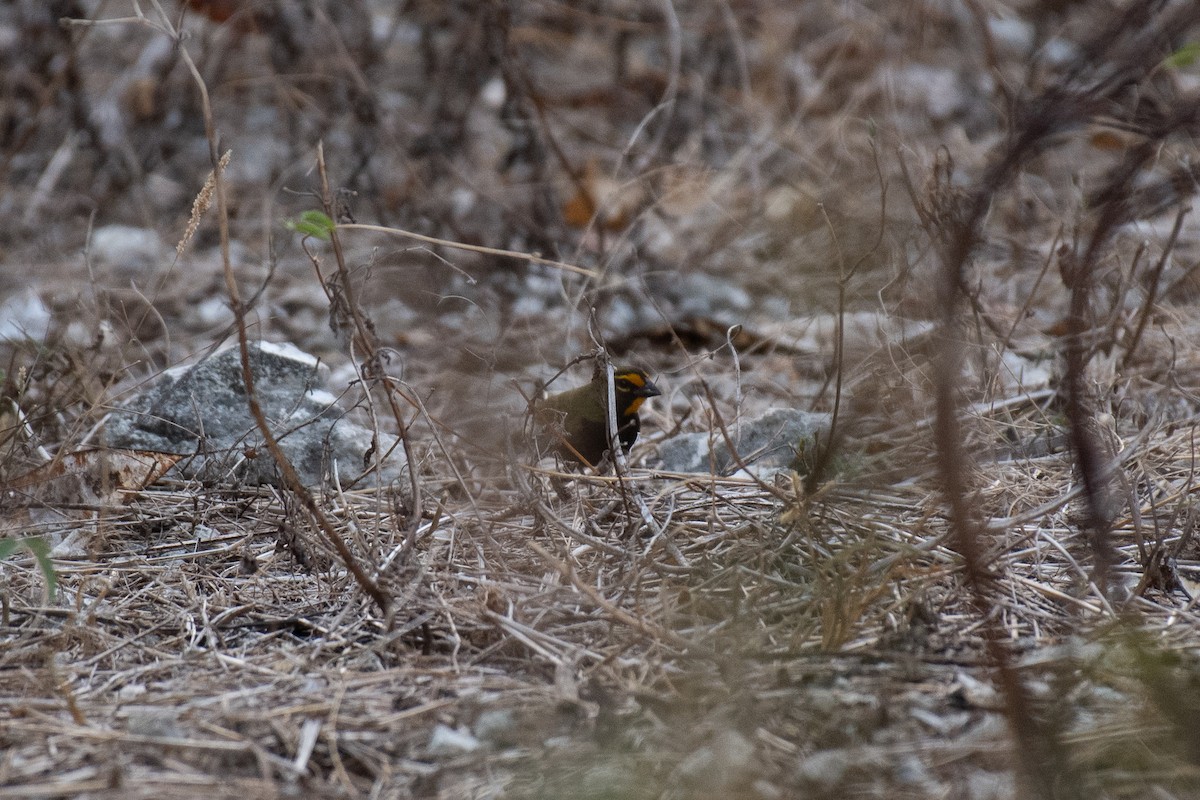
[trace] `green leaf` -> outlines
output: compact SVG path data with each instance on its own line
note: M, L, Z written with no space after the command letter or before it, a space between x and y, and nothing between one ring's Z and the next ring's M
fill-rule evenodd
M1200 42L1189 42L1181 47L1162 61L1162 66L1169 69L1179 69L1189 67L1194 65L1200 57Z
M26 538L9 538L0 540L0 559L6 558L20 548L26 549L34 556L47 582L48 598L53 601L57 586L57 574L50 556L50 547L41 537L28 537Z
M52 601L55 596L57 584L57 574L50 556L50 549L48 544L40 537L24 539L24 543L26 547L33 555L37 561L46 580L48 597Z
M287 228L305 236L309 236L323 240L328 241L335 226L334 222L323 212L315 210L310 210L301 213L298 217L286 219L284 223Z

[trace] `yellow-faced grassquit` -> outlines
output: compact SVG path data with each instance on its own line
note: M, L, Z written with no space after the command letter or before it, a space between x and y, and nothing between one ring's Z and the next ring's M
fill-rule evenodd
M587 385L555 394L535 403L533 412L537 440L542 447L557 453L563 458L592 466L599 465L609 447L608 422L608 386L606 370L598 368ZM639 409L646 399L662 394L643 370L632 368L616 368L614 372L613 383L616 406L617 436L623 450L627 453L636 440L640 430Z

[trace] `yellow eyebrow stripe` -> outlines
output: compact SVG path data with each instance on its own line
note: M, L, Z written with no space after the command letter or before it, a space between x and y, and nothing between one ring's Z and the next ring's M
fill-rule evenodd
M644 387L646 382L644 377L640 374L636 372L626 372L615 375L615 378L627 381L636 387L640 388Z

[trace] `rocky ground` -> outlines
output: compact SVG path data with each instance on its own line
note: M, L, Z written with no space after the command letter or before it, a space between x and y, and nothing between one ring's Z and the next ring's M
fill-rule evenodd
M0 8L0 743L0 797L440 797L445 798L1198 797L1195 507L1199 231L1193 219L1200 13L1190 2L923 2L456 3L17 0ZM664 393L645 406L642 439L616 471L582 474L530 453L522 436L529 397L587 381L596 355L647 369ZM257 364L255 391L300 478L289 482L249 411L238 340ZM338 224L335 242L303 222L320 209Z

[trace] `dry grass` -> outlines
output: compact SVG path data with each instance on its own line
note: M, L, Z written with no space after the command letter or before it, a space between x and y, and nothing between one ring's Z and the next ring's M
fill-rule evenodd
M157 792L280 795L297 786L312 796L453 794L472 790L530 797L570 791L596 797L761 793L768 784L792 791L895 782L911 756L926 764L928 785L956 786L981 770L1008 768L1004 731L984 724L1003 704L984 686L990 663L934 487L927 479L904 486L840 485L811 498L744 480L670 476L636 471L623 483L531 473L525 489L494 489L471 505L445 499L418 528L416 549L404 557L404 521L370 494L327 498L330 514L394 601L390 618L363 597L298 512L268 495L184 486L146 490L126 507L103 510L88 533L89 558L58 561L61 595L53 606L44 604L44 579L31 559L11 559L5 570L5 778L22 796L112 791L143 797ZM1183 661L1200 621L1192 605L1156 590L1112 605L1089 585L1088 553L1068 501L1070 462L1060 454L996 464L983 506L1004 512L987 541L996 621L1021 649L1021 671L1095 783L1118 790L1132 780L1109 752L1134 736L1186 746L1156 695L1187 676ZM1147 475L1138 490L1141 540L1173 550L1185 580L1197 570L1190 525L1170 520L1190 494L1194 442L1190 433L1157 430L1135 445ZM1147 748L1161 786L1188 786L1190 759ZM1135 525L1130 515L1114 532L1131 585L1138 578ZM441 751L430 742L438 725L482 737L472 752ZM816 751L845 752L832 778L803 758ZM1050 484L1061 493L1045 499L1020 488ZM1135 630L1159 631L1157 644L1134 637Z
M306 37L270 2L223 27L189 17L183 68L146 43L174 36L172 13L69 30L26 54L87 104L87 78L107 73L145 152L124 146L111 116L94 115L95 164L49 133L72 118L53 93L4 95L31 104L3 142L6 170L33 158L11 190L42 209L56 186L68 200L102 184L112 217L187 234L179 269L156 274L149 290L113 265L87 263L84 294L66 258L53 279L56 326L44 340L5 345L0 434L3 532L56 544L54 597L35 554L16 549L0 564L0 796L764 798L807 797L1199 797L1200 739L1195 733L1200 552L1194 503L1199 325L1190 304L1199 241L1184 207L1194 190L1195 73L1163 65L1199 28L1186 4L1003 5L673 4L650 10L615 0L594 9L489 3L479 16L434 4L375 18L391 35L368 40L353 20L369 3L315 4ZM132 491L34 487L22 478L98 441L104 414L160 370L224 337L292 338L355 376L357 414L404 439L413 483L372 493L158 483ZM498 422L519 416L519 393L597 344L656 368L668 393L652 403L631 467L606 476L556 472L513 449ZM680 475L649 468L654 443L689 430L721 440L746 418L777 404L838 411L840 443L821 476ZM173 159L170 119L207 120L206 157L216 163L218 128L256 148L271 136L234 117L241 105L271 115L300 143L275 173L247 175L270 148L220 164ZM335 220L393 223L423 247L403 251L362 224L339 228L332 247L270 240L282 185L311 187L289 210L322 206ZM207 218L178 197L173 222L154 214L150 191L166 192L163 163L194 177ZM712 297L746 291L750 304L694 311L672 289L698 274L717 280ZM999 23L1008 19L1070 54L1034 64ZM239 313L216 324L194 309L217 296ZM48 220L44 241L71 241L73 220ZM137 67L116 60L113 42L145 46ZM303 183L316 150L322 180Z

